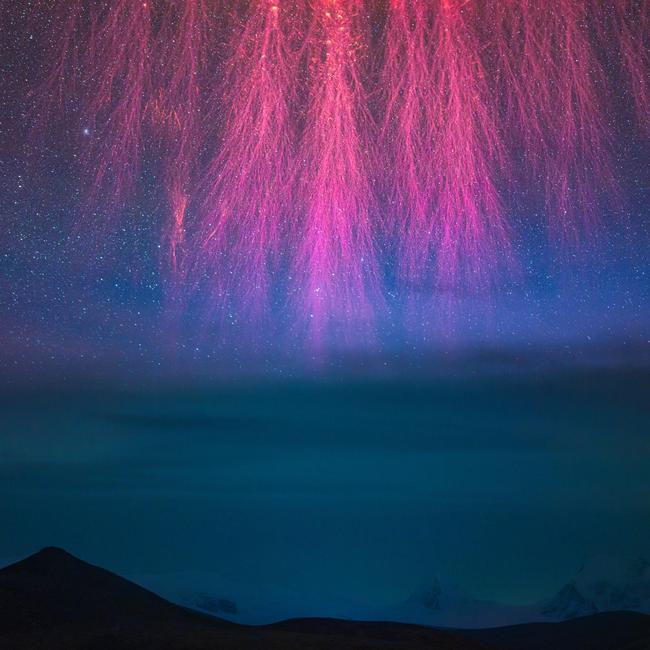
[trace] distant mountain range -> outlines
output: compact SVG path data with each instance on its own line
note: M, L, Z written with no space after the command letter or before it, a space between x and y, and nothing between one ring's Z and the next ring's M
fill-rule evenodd
M640 558L630 559L598 557L592 559L554 595L540 602L528 605L511 605L476 599L455 587L434 581L427 587L416 592L403 602L381 607L374 607L328 595L319 598L306 594L287 592L268 586L234 584L215 574L191 573L133 576L135 581L176 603L237 622L252 624L268 623L295 616L328 616L349 618L391 620L414 624L461 628L493 627L535 622L557 622L604 612L629 611L650 614L650 563Z
M399 649L466 650L641 650L650 648L650 616L632 612L600 613L560 623L533 624L480 630L452 630L390 622L375 622L329 619L293 619L267 626L247 626L233 623L178 606L117 575L79 560L61 549L47 548L34 555L0 570L0 647L15 650L105 650L117 648L145 650L251 650L255 649L290 650L301 648L343 650ZM410 601L406 605L439 611L448 603L446 595L434 588ZM609 603L621 594L590 579L585 584ZM631 574L624 571L625 578L641 584L646 569L639 565ZM203 603L220 610L232 609L232 601ZM646 592L640 587L624 598L639 596Z

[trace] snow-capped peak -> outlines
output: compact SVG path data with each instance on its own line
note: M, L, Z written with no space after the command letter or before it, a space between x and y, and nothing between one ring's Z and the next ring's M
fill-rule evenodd
M650 562L642 558L594 557L584 564L573 581L563 587L558 594L544 605L543 614L548 617L562 619L591 613L609 611L636 611L650 614Z
M566 585L550 600L544 605L541 612L543 616L553 619L565 620L571 618L593 614L599 611L595 603L584 596L580 593L575 584L572 582Z

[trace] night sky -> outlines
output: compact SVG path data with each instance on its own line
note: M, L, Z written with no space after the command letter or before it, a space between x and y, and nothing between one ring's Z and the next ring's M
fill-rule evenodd
M61 3L3 3L0 28L0 332L0 559L16 558L51 544L128 575L188 571L219 573L234 583L259 581L315 597L325 611L334 598L379 603L398 601L439 575L479 597L515 603L532 602L557 590L591 555L650 556L650 238L649 147L612 40L594 46L613 91L596 116L609 128L611 167L621 186L621 200L572 205L579 216L594 211L598 217L570 244L548 234L547 221L555 214L538 183L549 169L526 175L524 139L509 143L510 179L495 175L509 231L509 244L478 229L453 272L401 276L400 244L393 228L373 234L380 298L368 286L365 241L355 229L367 211L372 225L391 215L408 224L408 206L386 189L392 164L383 161L364 180L334 135L319 132L327 116L309 126L313 109L302 108L286 120L307 134L298 146L298 182L283 201L305 206L294 224L272 200L282 230L277 265L265 258L277 235L261 226L267 205L251 207L259 185L280 174L284 159L267 155L249 180L239 173L207 187L211 169L220 180L245 156L227 126L243 109L216 118L204 108L214 97L200 89L195 120L186 115L178 133L143 131L136 183L119 207L105 198L116 195L116 158L95 202L87 196L118 115L83 107L104 81L91 59L106 60L105 42L90 56L83 29L95 3L87 3L75 28L81 84L52 112L52 87L42 85L68 24ZM229 54L228 30L270 29L240 8L224 14L210 8L209 48L215 61L201 73L205 87L253 55ZM358 132L382 115L381 93L391 84L377 72L389 19L386 2L363 12L371 44L360 60L373 65L359 85L377 84ZM174 184L184 173L191 189L180 275L171 272L169 213ZM216 218L205 204L228 204L242 219L224 227L223 240L205 234ZM476 126L476 140L455 173L460 189L467 168L486 148L481 125L458 123L459 133ZM578 148L577 164L594 193L606 192L595 161ZM420 255L434 269L455 253L434 237ZM336 181L311 172L327 169L329 141L342 168ZM301 69L296 104L311 106L310 74ZM441 189L436 206L448 199L453 209L434 213L453 222L460 198ZM486 188L469 180L466 189L483 215ZM330 219L334 212L356 217L354 229ZM119 109L125 90L113 87L110 106ZM455 168L436 148L437 169ZM456 88L452 79L441 82L452 99ZM404 244L421 243L427 225ZM555 151L549 170L556 172L562 158ZM450 232L466 233L468 225L451 223ZM508 255L514 260L507 271L499 263ZM377 198L364 213L367 193ZM484 266L497 272L484 282ZM139 92L158 97L146 84Z

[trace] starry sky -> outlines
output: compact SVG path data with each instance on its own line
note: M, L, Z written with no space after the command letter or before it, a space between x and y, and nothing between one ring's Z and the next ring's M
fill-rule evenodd
M430 356L530 351L547 348L580 358L601 356L601 348L629 350L636 360L647 356L649 311L648 298L648 142L631 114L622 109L626 96L608 106L605 120L613 126L615 170L625 197L620 210L600 213L601 227L593 229L576 247L565 248L546 236L540 207L523 180L507 190L518 269L490 291L456 291L450 308L444 290L437 298L425 281L406 290L395 283L393 258L385 258L387 309L377 316L376 336L341 346L335 340L331 350L315 351L292 334L295 317L281 296L275 302L271 325L254 321L245 311L225 306L216 321L195 301L184 302L181 325L170 316L170 283L159 233L166 209L160 194L161 170L145 153L140 186L118 221L108 219L101 205L87 207L84 177L77 165L97 135L74 105L50 125L47 139L38 133L41 117L33 98L38 82L48 69L42 55L61 34L54 15L22 8L4 8L3 96L1 114L3 228L1 233L4 259L2 318L7 366L20 375L60 372L166 373L171 366L193 373L247 372L299 372L317 357L316 370L361 356L376 363L427 369ZM406 306L416 304L415 322Z
M220 571L235 581L259 578L284 588L378 602L397 600L442 573L477 596L519 603L544 597L562 584L591 554L650 555L649 411L646 396L650 388L650 233L648 141L626 109L626 97L611 102L605 117L615 136L613 163L626 195L621 209L601 213L602 225L576 247L566 249L549 240L540 224L542 209L523 180L507 191L518 270L490 291L459 292L450 308L431 309L431 284L415 285L406 297L395 280L392 257L382 259L388 308L376 321L376 336L316 350L293 335L294 315L280 296L274 304L272 328L228 308L215 326L198 300L185 303L179 325L160 235L167 214L154 145L145 146L138 188L118 219L105 224L102 209L84 205L87 180L76 164L99 135L71 109L47 125L47 138L38 133L33 91L47 68L43 54L62 33L53 15L32 12L26 3L3 3L0 54L0 330L0 558L14 558L53 543L122 572ZM415 301L417 319L407 318Z

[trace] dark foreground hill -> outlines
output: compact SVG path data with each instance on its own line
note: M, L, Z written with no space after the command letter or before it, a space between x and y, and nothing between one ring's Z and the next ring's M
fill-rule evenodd
M631 612L613 612L598 614L557 623L535 623L491 629L466 631L466 636L483 641L487 645L505 650L650 650L650 616Z
M519 626L494 630L460 631L439 630L420 626L381 622L362 622L326 619L298 619L261 627L241 626L179 607L110 572L83 562L60 549L48 548L0 571L0 649L82 650L134 649L151 650L244 650L263 649L278 650L309 649L358 650L383 649L476 650L494 648L534 650L650 650L650 617L625 613L600 615L559 624Z

